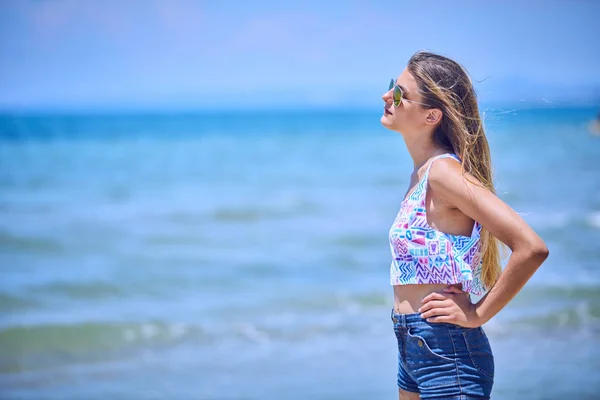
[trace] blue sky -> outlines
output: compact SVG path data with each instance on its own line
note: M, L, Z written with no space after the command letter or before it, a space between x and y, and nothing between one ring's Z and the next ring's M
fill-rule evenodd
M411 54L420 49L427 49L452 57L464 65L477 83L478 92L482 101L520 101L529 104L600 100L600 22L600 2L591 0L520 1L516 0L492 1L289 1L69 0L3 0L0 7L0 107L5 109L42 108L187 108L336 107L377 105L390 77L400 73Z

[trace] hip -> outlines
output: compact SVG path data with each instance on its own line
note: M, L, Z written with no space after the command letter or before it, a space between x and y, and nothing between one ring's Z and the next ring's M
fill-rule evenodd
M494 358L491 346L486 333L482 327L468 328L448 323L431 323L420 317L419 313L405 314L399 314L392 310L391 315L394 326L394 331L398 341L399 359L404 365L405 369L417 379L421 373L435 371L464 374L468 376L476 375L481 379L493 381L494 371Z

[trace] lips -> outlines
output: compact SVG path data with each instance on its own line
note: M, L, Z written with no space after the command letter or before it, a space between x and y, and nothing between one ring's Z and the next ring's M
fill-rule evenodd
M386 108L384 108L384 111L385 115L392 115L392 113Z

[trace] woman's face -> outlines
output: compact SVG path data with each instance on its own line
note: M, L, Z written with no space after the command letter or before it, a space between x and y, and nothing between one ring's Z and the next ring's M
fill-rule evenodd
M423 99L418 92L416 80L408 70L406 68L397 78L396 82L401 88L403 92L403 97L398 107L395 107L393 103L393 89L386 92L382 97L384 103L384 113L381 118L381 123L388 129L400 132L405 135L410 135L421 132L427 127L427 117L431 110L422 107L419 103L423 103Z

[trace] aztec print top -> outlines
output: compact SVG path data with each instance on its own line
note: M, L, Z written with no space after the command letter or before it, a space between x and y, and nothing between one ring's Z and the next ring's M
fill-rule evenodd
M389 232L390 247L393 259L390 270L390 285L419 284L451 284L462 283L462 290L480 296L485 290L481 280L482 258L480 240L481 225L475 221L471 236L454 235L441 232L434 229L428 225L426 215L426 194L429 171L434 161L441 158L452 158L460 162L459 158L454 154L443 154L434 158L430 163L423 178L401 204L401 208L397 215Z

